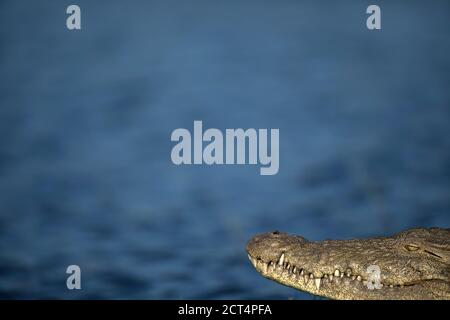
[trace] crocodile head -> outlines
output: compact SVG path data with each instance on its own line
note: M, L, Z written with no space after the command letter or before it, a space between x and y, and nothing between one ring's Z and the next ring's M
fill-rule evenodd
M256 270L265 277L280 283L312 294L335 299L450 299L450 229L431 228L429 229L411 229L389 237L347 240L328 240L317 242L309 241L302 237L279 232L274 232L257 235L248 242L247 247L248 256Z

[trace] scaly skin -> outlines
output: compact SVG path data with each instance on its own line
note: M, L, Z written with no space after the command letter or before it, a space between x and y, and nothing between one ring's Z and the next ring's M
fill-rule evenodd
M404 299L409 300L450 299L450 229L435 228L425 229L409 229L390 237L348 240L328 240L317 242L310 242L302 237L278 232L266 233L255 236L247 243L247 251L250 259L257 271L267 278L288 286L313 294L333 299ZM371 272L370 266L378 266L380 273L378 288L368 287L376 284L376 273ZM376 267L371 267L376 272Z

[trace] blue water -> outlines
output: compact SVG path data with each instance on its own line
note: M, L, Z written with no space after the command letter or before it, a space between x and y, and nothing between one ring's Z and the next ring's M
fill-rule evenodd
M246 241L255 233L278 230L300 234L310 239L365 237L392 233L414 226L450 226L450 7L449 1L377 1L382 9L382 31L368 31L365 26L365 1L111 1L76 0L82 11L82 31L68 31L65 26L67 3L52 1L1 1L0 5L0 298L123 299L309 299L313 297L262 278L252 269L245 252ZM280 128L280 172L273 176L260 176L258 166L174 166L170 160L170 133L177 128L192 128L194 120L202 120L205 128ZM66 267L72 263L82 267L82 290L69 291L66 287Z

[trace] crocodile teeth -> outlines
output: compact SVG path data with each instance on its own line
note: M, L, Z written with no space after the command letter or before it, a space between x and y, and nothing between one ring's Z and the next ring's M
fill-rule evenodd
M285 254L283 253L280 258L278 263L281 267L282 266L284 262Z
M282 253L277 261L273 261L265 262L258 258L257 259L248 254L248 258L259 271L265 275L271 272L279 272L281 277L291 277L297 281L298 283L307 286L312 279L313 285L319 292L321 286L328 283L333 283L339 285L343 281L348 284L350 280L356 280L366 285L368 281L364 281L361 276L352 274L352 270L348 268L343 271L336 269L329 274L324 272L320 278L316 278L313 273L310 273L286 261L286 257L285 253ZM391 288L396 287L391 285ZM346 277L344 280L340 279Z
M309 277L306 275L305 274L304 279L305 285L307 285L309 281Z
M321 281L321 279L320 278L316 278L315 280L315 284L318 291L320 289Z

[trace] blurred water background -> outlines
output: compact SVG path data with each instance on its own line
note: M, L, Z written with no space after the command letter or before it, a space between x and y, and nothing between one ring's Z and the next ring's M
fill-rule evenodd
M251 266L244 251L247 240L255 233L277 230L300 234L310 239L366 237L389 234L410 227L450 226L450 1L376 1L382 10L382 31L368 31L365 24L368 1L274 1L238 0L216 1L99 1L76 0L82 11L82 31L68 31L65 26L67 1L0 1L0 298L121 299L309 299L313 297L261 278ZM192 127L194 120L202 120L205 128L280 128L280 172L274 176L259 176L259 166L174 166L170 159L172 129ZM82 268L82 291L69 291L66 287L66 266L76 264Z

